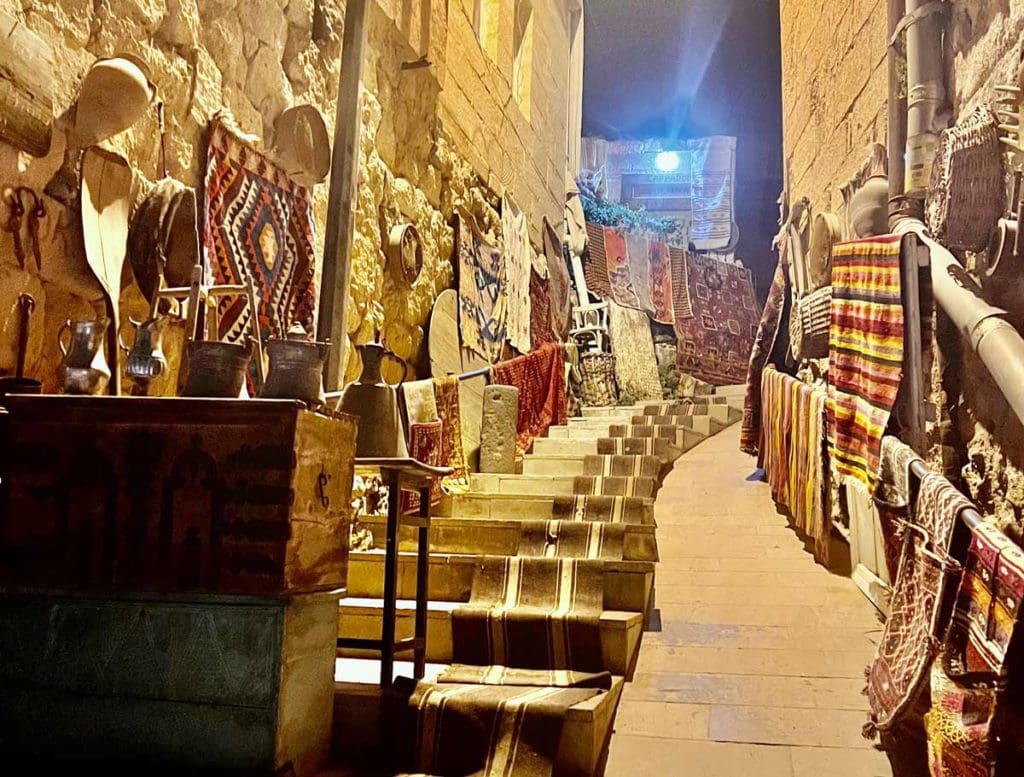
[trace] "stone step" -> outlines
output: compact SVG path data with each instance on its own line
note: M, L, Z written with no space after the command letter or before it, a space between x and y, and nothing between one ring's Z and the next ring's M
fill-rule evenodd
M549 432L549 439L566 439L594 441L612 436L607 428L582 426L550 427ZM685 427L677 427L673 436L669 430L659 430L655 435L667 439L687 451L706 439L708 435L697 430ZM626 436L642 436L638 430L627 423L623 425L627 428ZM650 426L639 427L646 433Z
M576 476L500 474L484 473L472 473L471 478L471 492L486 495L530 495L571 496L576 494ZM597 494L610 495L619 495L607 492L607 480L621 481L625 478L605 478L595 477ZM629 479L631 487L636 486L641 489L653 487L653 482L644 483L645 478ZM625 494L646 497L653 497L653 493Z
M538 438L534 440L530 455L551 456L621 455L632 455L623 448L617 447L603 450L599 446L599 440L610 438L597 436L582 438L560 437ZM650 449L645 446L636 451L635 455L655 455L664 458L669 458L677 452L669 451L669 447L677 447L674 440L665 440L660 442L656 440L654 445Z
M647 613L653 587L655 564L650 561L607 561L604 565L604 608L610 610L641 613ZM474 554L433 553L430 557L429 597L432 602L464 603L469 600L474 573L479 565L479 556ZM375 599L383 597L384 569L384 550L351 552L350 556L347 591L350 597ZM414 553L400 553L398 580L398 598L412 600L415 595L417 565Z
M465 519L510 519L514 520L529 519L547 520L552 518L555 498L549 494L492 494L468 493L448 495L432 510L435 516L455 517ZM642 505L643 515L639 522L646 525L654 525L654 500L647 498L631 498Z
M433 517L429 534L431 553L494 555L518 555L522 519L501 519L446 517ZM656 530L653 524L630 524L625 524L625 531L623 551L624 559L630 561L657 561ZM373 534L374 548L384 548L386 538L386 518L382 516L363 517L362 522ZM399 531L399 551L415 552L418 530L413 527L401 527Z
M643 629L644 615L638 612L606 610L600 616L600 633L603 667L613 674L631 678L635 665ZM347 638L380 639L383 605L381 599L348 597L339 601L338 634ZM428 606L427 625L427 661L451 664L453 647L451 611L459 606L458 602L431 601ZM396 639L410 638L413 634L415 602L403 599L397 602ZM369 653L346 649L342 654L347 657L369 657Z
M646 406L665 405L672 404L672 401L665 400L658 402L653 402L636 405L621 406L593 407L586 406L581 409L582 416L599 417L603 417L621 415L627 416L644 412Z
M675 426L691 429L707 436L712 436L726 428L728 424L721 420L721 417L707 414L688 416L669 416L665 417L655 416L635 416L630 420L631 425Z
M351 775L378 774L381 767L381 746L391 747L390 740L381 736L385 729L385 698L376 680L379 676L379 661L370 659L339 658L336 663L332 750L341 756L346 764L365 764L366 771L353 771ZM585 777L597 777L601 772L614 717L623 689L622 676L614 676L611 689L570 708L563 724L555 762L555 773ZM396 676L412 677L411 662L396 662ZM431 680L446 668L447 664L430 664L426 677Z

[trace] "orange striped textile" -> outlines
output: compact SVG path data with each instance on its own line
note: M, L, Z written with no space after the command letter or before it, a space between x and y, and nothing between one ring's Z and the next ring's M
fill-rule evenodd
M851 476L861 481L873 492L879 473L882 438L897 397L903 372L904 314L901 296L900 258L902 237L892 235L836 244L833 249L832 294L830 331L828 425L830 453L839 474Z

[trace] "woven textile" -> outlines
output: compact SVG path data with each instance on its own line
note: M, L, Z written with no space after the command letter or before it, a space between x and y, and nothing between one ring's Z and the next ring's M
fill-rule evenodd
M669 266L672 291L673 321L668 323L673 323L693 317L693 313L687 272L686 251L682 247L669 246Z
M945 565L925 553L926 540L914 531L906 539L891 597L889 618L886 622L873 659L867 670L867 694L871 711L865 733L872 736L876 730L889 730L912 705L935 657L938 641L946 625L942 622L943 596L950 573ZM916 523L925 533L935 554L948 554L955 522L962 511L972 504L944 478L931 472L921 482L914 513Z
M828 357L831 313L831 286L824 286L794 301L791 315L790 340L793 355L795 360L823 358Z
M614 356L617 383L621 398L625 401L638 402L662 399L663 391L659 376L651 329L648 317L644 312L620 306L609 300L609 335Z
M637 309L642 309L631 275L625 232L604 226L603 230L608 282L610 286L610 299L622 306Z
M433 380L438 415L442 423L442 431L439 464L453 468L453 474L442 479L441 485L444 493L466 493L471 486L463 448L458 379L454 375Z
M584 455L583 462L584 474L588 476L645 478L660 482L666 472L665 462L656 456L611 455Z
M417 732L412 768L424 774L447 775L475 775L479 777L551 777L564 722L569 709L601 692L594 688L569 688L506 686L471 684L435 684L420 682L411 697L409 707L415 711L416 719L406 728Z
M993 739L992 722L996 710L995 694L991 688L962 685L946 675L941 658L934 662L930 673L931 707L925 718L925 728L928 746L928 761L931 777L990 777L997 757Z
M205 182L203 241L216 284L246 284L251 278L256 292L259 328L262 337L282 337L293 323L298 322L308 331L313 330L316 293L314 286L314 222L309 191L295 183L271 161L236 134L219 116L213 120L210 132ZM231 342L241 342L251 334L251 314L243 295L222 297L218 304L219 338Z
M638 497L602 496L575 495L555 497L552 506L552 518L564 521L596 521L614 523L646 524L651 522L652 513L649 500Z
M608 261L605 243L605 232L603 226L587 222L586 226L587 236L587 249L584 258L584 276L589 292L602 299L610 299L612 294L608 276Z
M402 384L401 389L405 405L407 418L410 424L425 424L438 420L438 412L434 389L434 382L432 378L427 380L406 382Z
M833 273L829 365L830 397L828 412L830 453L840 474L859 478L873 493L879 470L882 438L897 396L902 374L903 356L904 317L901 299L900 264L901 237L885 237L837 244L833 250Z
M733 241L733 192L735 168L736 137L712 136L688 140L687 145L691 152L692 188L692 219L690 227L690 239L696 249L701 250L724 249Z
M571 325L572 303L570 276L561 241L557 232L545 218L543 222L542 240L543 252L547 262L548 276L548 292L552 332L557 341L567 340Z
M580 370L582 377L580 385L580 398L584 405L594 407L610 406L618 404L618 393L615 374L615 357L611 354L596 352L587 352L580 355Z
M546 434L549 426L566 424L567 415L565 361L563 349L555 344L546 344L536 351L495 366L492 370L492 383L514 386L519 390L519 401L517 419L517 452L522 453L528 450L534 438Z
M926 207L926 216L929 229L936 240L953 249L977 251L986 248L991 232L1004 212L1005 180L1003 149L998 136L998 121L989 107L981 106L962 121L942 132L933 166Z
M895 436L887 435L882 438L880 461L880 469L877 494L882 501L894 507L904 507L909 503L911 475L910 466L913 461L919 458L915 451Z
M673 307L674 293L670 248L667 244L659 242L650 242L650 289L652 308L652 318L657 322L670 325L674 323L674 311Z
M692 317L681 316L681 306L676 305L677 364L680 371L717 385L742 383L746 377L749 359L761 314L756 305L750 272L741 266L686 252L672 254L673 270L673 284L684 278L688 286ZM685 270L676 269L681 263Z
M527 520L521 522L518 556L591 559L622 560L625 529L625 525L621 523L591 521L587 522L554 520L546 521Z
M637 438L620 437L616 438L601 438L597 440L597 451L599 455L655 456L664 462L669 463L673 462L683 454L684 450L669 440L658 438Z
M530 339L534 350L544 344L558 341L552 328L552 320L550 278L542 277L535 269L531 269L529 289L530 303Z
M437 683L455 683L485 685L546 687L569 688L594 688L609 690L612 684L612 675L608 672L577 672L565 670L533 670L496 666L476 666L455 664L450 666L438 676Z
M523 668L598 671L603 669L600 635L600 618L603 607L603 561L515 557L483 557L475 571L469 604L454 609L452 615L454 662L481 665L498 664Z
M502 228L506 307L506 332L509 343L522 354L531 351L531 279L532 251L526 217L507 193L502 199L501 228Z
M825 484L827 480L825 453L825 409L827 395L824 389L810 386L769 366L762 373L762 400L763 412L762 447L765 473L776 502L786 508L796 527L814 540L814 556L824 564L828 564L831 529L825 505Z
M574 494L585 495L628 496L653 498L657 492L657 480L648 477L606 476L597 476L581 475L574 478L573 489Z
M425 464L435 466L440 465L442 436L442 422L438 420L430 423L414 423L410 424L408 447L410 457ZM401 509L403 513L410 513L418 511L420 507L420 501L419 494L403 490L401 494ZM441 483L435 479L431 487L430 498L431 504L437 504L441 497Z
M457 220L456 237L459 279L459 327L463 345L491 362L498 360L507 335L507 301L505 268L500 250L489 244L476 229L470 218L460 214Z
M626 232L626 243L628 258L629 272L639 305L642 310L649 314L653 313L651 274L651 243L647 238L633 232Z
M786 303L786 281L784 268L781 261L777 266L751 351L747 372L744 407L740 433L740 450L751 455L758 455L761 429L761 376L774 350Z

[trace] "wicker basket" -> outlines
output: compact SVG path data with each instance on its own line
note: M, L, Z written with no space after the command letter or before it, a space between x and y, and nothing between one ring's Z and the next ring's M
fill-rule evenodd
M831 292L831 286L825 286L799 299L794 300L790 321L790 345L793 356L797 361L827 357L829 352L829 339Z
M582 381L580 387L580 397L584 405L597 407L612 406L618 404L618 393L615 375L615 357L611 354L600 352L591 352L580 355L580 368L582 375Z

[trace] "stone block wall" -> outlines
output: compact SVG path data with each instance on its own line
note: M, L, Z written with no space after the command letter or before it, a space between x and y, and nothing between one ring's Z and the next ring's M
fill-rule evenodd
M784 145L792 197L808 196L816 210L841 211L841 187L859 171L870 142L885 142L887 86L887 8L884 0L826 0L816 3L781 0ZM1014 532L1024 525L1024 430L981 364L955 331L940 320L933 401L938 411L932 455L953 476L958 476L981 506ZM953 0L950 4L949 93L954 120L991 101L995 84L1013 82L1024 48L1024 5L1014 0ZM1024 327L1024 285L1024 281L1001 290L992 302L1007 309L1018 328ZM970 271L974 256L960 257Z
M349 329L355 342L365 342L380 332L391 348L421 368L424 327L435 295L453 282L451 217L458 206L471 211L495 240L499 237L496 202L507 189L527 214L538 246L541 218L561 221L566 148L569 24L563 2L534 3L532 104L529 120L512 93L514 0L494 0L500 44L495 62L482 49L473 26L474 0L378 0L370 4L357 219ZM166 106L169 174L197 187L202 181L207 121L222 107L230 109L242 129L272 143L275 121L288 106L308 101L321 110L332 133L345 0L11 0L9 10L52 46L56 67L54 89L58 119L51 153L37 160L0 141L0 186L30 186L39 193L63 161L65 114L89 65L98 57L128 52L143 58ZM90 318L103 306L86 270L76 212L49 200L40 235L44 272L18 270L12 236L0 230L0 375L13 370L18 324L15 301L20 292L30 292L37 300L26 370L52 390L60 357L55 335L66 318ZM411 295L397 293L385 273L383 247L392 224L415 222L424 240L426 266ZM136 166L136 200L160 177L157 120L153 112L107 144ZM327 184L314 189L319 264L326 214ZM131 287L123 299L124 318L145 311ZM359 368L350 358L350 376Z

